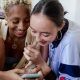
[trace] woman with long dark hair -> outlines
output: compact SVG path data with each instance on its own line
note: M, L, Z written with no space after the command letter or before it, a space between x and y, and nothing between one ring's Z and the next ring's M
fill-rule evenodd
M40 45L46 47L44 46L48 46L48 56L49 64L48 66L42 57L41 54L38 50L35 49L33 45L30 45L26 48L25 49L24 54L27 59L27 55L28 56L30 61L31 61L35 64L40 67L44 77L47 80L56 80L56 76L58 80L79 80L80 78L80 26L77 25L73 22L64 18L64 10L60 2L56 0L40 0L35 6L31 14L30 23L31 32L33 36L35 36L38 43ZM46 52L45 54L47 55Z

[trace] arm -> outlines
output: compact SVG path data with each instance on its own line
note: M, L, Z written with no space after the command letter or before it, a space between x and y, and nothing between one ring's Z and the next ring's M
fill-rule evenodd
M50 68L47 64L44 63L44 64L41 64L45 66L42 67L42 71L43 71L44 76L45 80L55 80L56 79L56 76L55 74ZM48 45L43 47L41 46L41 54L43 58L47 62L48 59L48 55L50 55L48 54L49 52L48 50L50 50L48 49ZM45 65L44 64L45 64Z
M57 77L53 71L52 70L43 78L46 80L56 80Z
M30 46L28 48L27 46L27 50L25 47L24 51L24 55L26 58L29 57L29 61L30 60L39 67L39 71L41 68L41 72L42 71L44 77L45 77L46 80L48 78L49 80L52 75L52 79L50 80L56 80L53 78L56 78L55 74L53 74L55 73L51 71L51 69L47 64L41 55L41 53L37 50ZM37 72L38 70L34 69L36 70L33 72ZM45 48L45 50L46 50L46 49ZM45 52L45 51L44 50L44 52ZM44 57L45 57L45 56L44 55Z
M24 71L19 69L12 69L14 70L6 71L0 71L0 80L24 80L17 74L21 73L24 73Z
M0 70L2 70L4 66L5 58L5 49L4 42L1 36L0 39Z
M42 56L45 61L47 62L48 58L48 45L44 47L41 46L41 50L40 48L41 54Z
M71 37L73 38L69 41L70 42L66 44L61 54L62 54L61 58L62 57L59 69L60 76L59 77L60 79L64 77L66 79L75 80L76 78L76 80L80 79L80 36L76 37ZM79 35L80 35L80 34L79 33Z

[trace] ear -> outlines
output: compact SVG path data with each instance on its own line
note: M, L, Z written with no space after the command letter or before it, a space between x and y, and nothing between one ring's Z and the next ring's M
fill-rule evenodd
M64 22L60 25L62 26L59 26L58 31L61 31L65 24L65 21L62 21Z

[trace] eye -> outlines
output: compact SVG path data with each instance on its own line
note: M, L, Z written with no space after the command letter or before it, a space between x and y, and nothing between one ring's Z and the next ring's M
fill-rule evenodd
M38 32L30 27L31 31L31 33L36 34Z
M15 20L14 19L13 24L18 24L19 22L19 20Z
M32 30L32 33L37 33L37 32Z
M48 33L43 33L41 34L45 37L49 37L51 35Z

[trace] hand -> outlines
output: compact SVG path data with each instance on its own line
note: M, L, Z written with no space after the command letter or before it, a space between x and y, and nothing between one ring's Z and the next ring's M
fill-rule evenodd
M44 62L45 62L41 55L42 54L38 51L40 50L35 49L34 46L30 45L28 47L27 45L27 49L25 46L24 51L25 52L23 52L25 57L28 61L32 61L34 64L38 65L43 63Z
M25 72L23 70L19 69L12 69L14 70L5 71L1 72L1 74L0 79L3 80L24 80L17 74L23 74Z
M34 74L35 73L37 73L41 76L38 78L34 80L43 80L44 78L44 76L39 66L37 66L37 67L33 69Z
M23 53L26 59L30 61L33 61L31 62L37 66L40 66L42 72L44 76L48 74L51 70L49 66L47 64L42 57L40 52L36 49L35 50L34 46L30 45L26 48L25 46L24 51L24 53Z
M24 79L27 80L43 80L43 78L44 78L40 67L38 66L36 66L36 67L30 70L31 71L30 74L34 74L35 73L39 74L40 77L35 79Z

